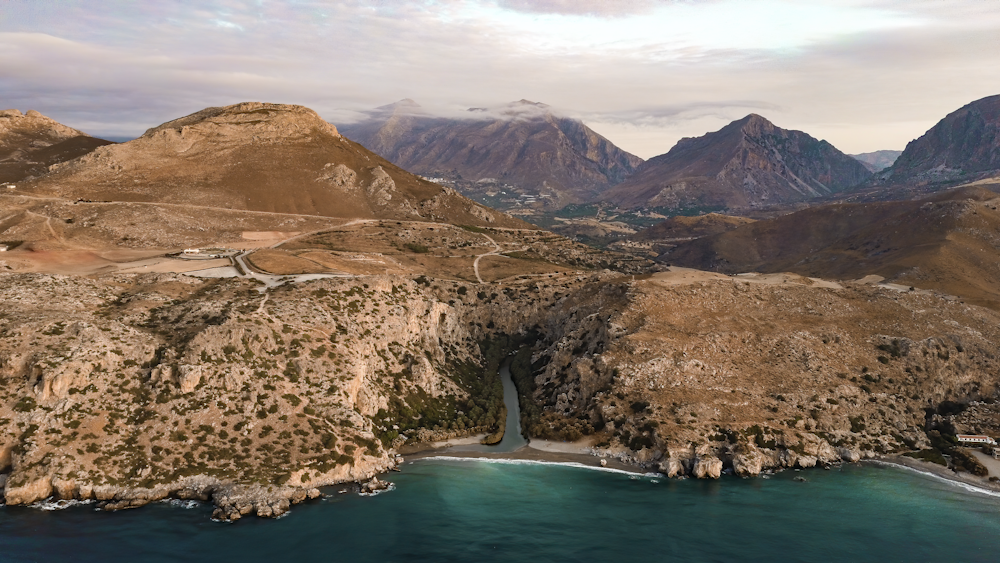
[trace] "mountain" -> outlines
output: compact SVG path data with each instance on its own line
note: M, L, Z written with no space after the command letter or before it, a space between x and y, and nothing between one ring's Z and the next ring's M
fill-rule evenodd
M25 114L15 109L0 111L0 182L18 182L34 175L42 174L47 171L48 166L79 157L112 142L92 137L82 132L59 123L32 109Z
M876 176L874 184L896 186L904 184L947 186L993 176L1000 175L1000 95L993 95L970 103L946 116L918 139L911 141L893 165Z
M589 199L622 180L642 162L640 158L625 152L578 120L557 115L546 105L523 100L495 109L474 108L458 119L429 115L411 99L375 109L366 121L340 127L343 134L403 168L425 176L435 176L451 181L467 195L482 197L485 189L494 194L512 187L511 198L499 198L490 202L500 207L509 207L541 199L556 207Z
M873 173L878 172L892 165L902 152L893 150L880 150L878 151L849 155L862 163L867 169Z
M841 152L827 142L818 140L802 132L779 128L760 115L752 114L717 131L700 137L681 139L669 152L646 161L627 180L601 195L601 199L625 208L660 208L675 209L694 208L727 209L755 207L801 201L842 191L866 180L871 175L861 163Z
M968 186L933 195L922 200L835 204L814 207L776 218L747 224L730 231L682 243L660 258L672 264L733 274L744 272L793 272L807 276L837 279L857 279L870 275L878 275L898 284L938 290L965 298L974 303L1000 309L1000 241L995 234L1000 231L1000 194L980 186ZM1000 190L1000 183L992 188Z
M341 136L334 126L322 120L313 110L299 106L250 102L218 108L209 108L153 128L130 142L102 147L78 159L53 166L48 174L24 185L23 189L33 193L92 200L175 203L213 208L334 217L428 220L476 225L519 226L524 223L472 202L452 190L416 177Z

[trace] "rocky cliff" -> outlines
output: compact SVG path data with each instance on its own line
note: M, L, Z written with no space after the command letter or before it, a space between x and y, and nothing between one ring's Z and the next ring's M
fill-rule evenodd
M477 195L485 185L495 188L504 185L521 190L527 196L547 196L549 206L555 207L586 200L624 179L642 160L622 150L578 120L559 116L547 106L523 100L493 110L477 109L462 118L444 118L427 114L411 100L403 101L376 109L366 121L340 127L344 135L403 168L427 176L436 176L456 183L458 189L471 196Z
M637 278L607 272L582 275L525 276L496 285L393 276L367 276L292 284L260 293L249 281L201 280L176 275L118 275L97 279L31 274L0 275L0 474L6 503L27 504L50 496L97 500L104 509L129 508L167 497L212 499L219 519L281 515L291 504L316 495L315 487L367 478L395 465L394 448L408 442L493 430L503 423L500 384L492 369L508 350L521 347L513 368L525 408L524 428L533 436L571 440L590 435L598 452L675 476L717 477L726 469L749 476L771 467L803 467L927 447L927 407L997 398L998 314L926 292L904 292L857 284L838 284L794 276L730 278L719 274L672 272Z
M892 166L876 175L873 180L876 185L896 186L910 184L936 184L941 187L993 176L1000 175L1000 94L974 101L949 114L919 138L910 142Z
M697 208L720 209L748 208L776 204L802 201L839 192L863 182L871 175L863 164L841 152L827 142L816 139L800 131L781 129L759 115L752 114L715 132L696 138L683 138L669 152L646 161L624 182L601 195L600 199L625 208L659 208L676 209Z

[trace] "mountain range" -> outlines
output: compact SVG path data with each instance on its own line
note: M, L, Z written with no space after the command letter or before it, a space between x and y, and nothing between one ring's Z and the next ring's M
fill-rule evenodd
M344 135L399 166L418 174L437 177L455 183L456 188L473 197L485 189L494 194L499 190L520 194L522 198L496 198L490 202L499 207L509 207L527 200L541 200L548 207L559 207L592 199L633 172L642 160L618 147L576 119L558 115L548 105L522 100L497 108L473 108L460 117L441 117L428 114L416 103L408 99L373 110L365 120L339 127Z
M452 190L422 179L394 165L349 140L311 110L300 106L251 102L222 107L209 108L149 129L140 137L126 143L102 146L75 160L50 166L47 173L17 187L31 194L105 201L173 203L213 208L332 217L438 220L474 225L522 226L522 222L466 199Z

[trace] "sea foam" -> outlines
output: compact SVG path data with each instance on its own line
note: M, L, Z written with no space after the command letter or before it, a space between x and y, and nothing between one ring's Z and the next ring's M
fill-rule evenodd
M626 475L632 477L636 477L640 476L652 478L659 478L666 477L662 474L657 472L650 472L642 473L613 468L586 465L578 462L555 462L536 460L526 460L518 459L496 458L460 457L454 456L431 456L415 461L428 460L457 461L468 462L476 462L511 465L538 465L557 466L598 471Z

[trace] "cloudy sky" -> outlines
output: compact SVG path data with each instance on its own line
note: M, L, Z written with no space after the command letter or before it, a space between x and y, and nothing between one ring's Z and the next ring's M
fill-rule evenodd
M521 99L544 102L568 115L579 117L618 145L645 158L666 152L680 137L701 135L753 111L784 127L804 130L850 153L902 148L944 115L973 100L1000 92L1000 3L996 0L797 0L386 0L382 1L266 0L0 0L0 107L36 110L97 136L136 136L150 126L208 107L252 100L302 104L313 108L334 124L358 119L364 110L410 97L434 112L457 114L468 107L497 105Z

